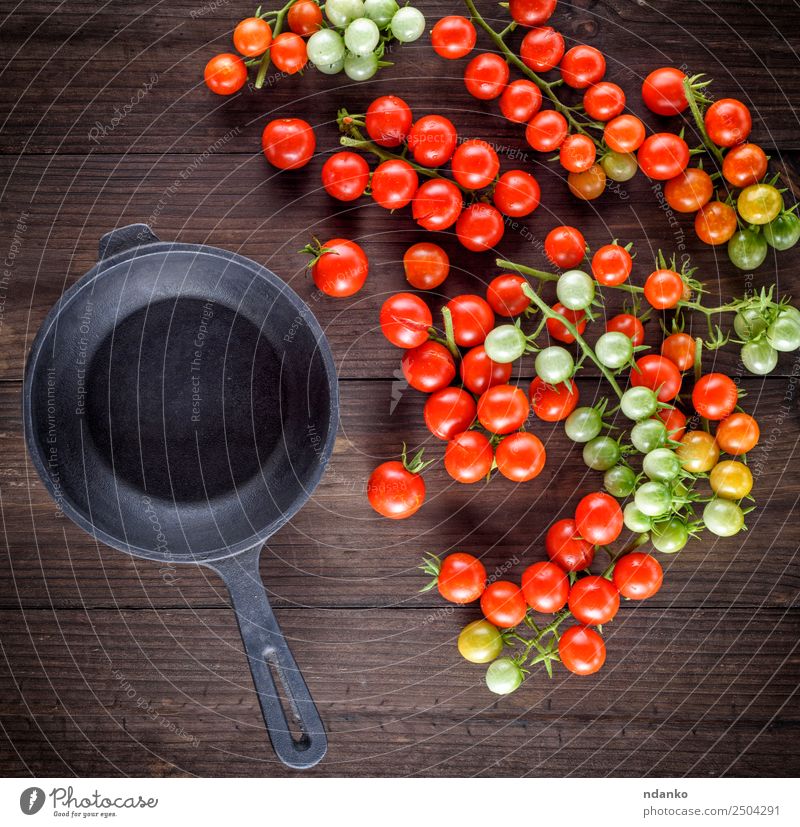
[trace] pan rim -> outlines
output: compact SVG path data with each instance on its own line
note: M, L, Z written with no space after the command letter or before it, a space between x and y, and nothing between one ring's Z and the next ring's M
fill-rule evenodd
M206 564L231 557L261 545L292 518L305 504L318 486L332 454L339 423L339 387L332 353L327 337L307 303L284 281L265 266L243 255L210 245L181 242L156 241L144 243L101 260L65 291L51 308L35 335L25 364L23 384L23 425L26 447L38 475L49 494L59 505L64 514L91 536L109 546L132 556L158 561L182 564ZM303 487L303 494L278 518L249 537L229 546L181 555L146 548L128 543L98 527L63 491L59 491L47 470L39 443L35 436L31 392L40 367L43 347L54 325L71 304L101 278L111 276L117 266L135 258L158 254L165 254L186 252L218 258L243 267L273 287L303 318L313 336L323 362L330 392L330 407L328 429L325 442L318 452L314 472Z

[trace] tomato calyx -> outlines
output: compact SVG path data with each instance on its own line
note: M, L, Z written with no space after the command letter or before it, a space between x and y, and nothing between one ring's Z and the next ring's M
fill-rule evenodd
M418 475L426 468L430 466L435 460L423 460L424 448L420 448L418 452L409 459L407 452L407 447L405 441L402 445L401 458L401 462L404 468L411 474Z
M430 575L431 580L418 590L418 593L424 593L430 591L438 586L439 576L441 572L442 562L441 557L431 552L428 552L423 555L422 562L417 568L427 575Z
M325 255L330 254L338 255L337 250L324 246L317 237L313 237L311 241L298 251L298 253L310 255L310 259L307 263L307 268L310 269Z

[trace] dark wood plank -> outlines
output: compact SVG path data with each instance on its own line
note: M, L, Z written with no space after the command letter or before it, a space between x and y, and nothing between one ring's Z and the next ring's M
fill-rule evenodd
M342 382L342 422L333 460L319 488L304 509L269 541L263 561L263 576L277 605L334 607L443 606L437 595L416 595L424 581L416 569L423 552L467 551L481 556L489 571L517 578L528 564L544 558L543 533L554 520L571 514L579 497L602 484L600 473L585 470L578 449L567 441L560 426L531 420L531 427L547 445L548 463L538 479L518 487L498 475L487 485L465 486L452 482L439 462L425 472L429 497L423 509L410 520L391 521L378 517L366 502L365 485L370 472L380 460L396 454L403 439L426 446L432 457L441 460L444 445L427 434L421 419L422 395L406 391L392 413L392 387L388 382ZM99 545L65 519L57 519L54 506L27 461L19 431L19 388L0 384L0 432L3 436L0 475L6 551L0 558L0 606L222 606L226 599L215 576L190 566L161 568L155 563L134 560ZM704 537L674 557L660 557L668 571L664 589L654 600L658 606L785 606L793 604L797 590L800 529L792 517L800 494L800 482L794 470L798 448L798 407L794 385L779 379L765 383L750 380L743 385L749 392L743 404L763 419L763 443L751 455L758 509L748 517L749 531L726 541ZM580 381L584 400L597 396L597 383Z
M145 152L202 152L239 127L234 150L245 153L255 152L264 116L269 113L311 115L315 124L331 119L339 102L363 111L365 99L382 91L401 92L421 110L444 112L475 124L498 111L495 103L478 103L465 92L462 80L464 61L443 61L432 54L427 37L391 53L395 68L364 84L353 84L308 70L302 78L271 75L269 88L260 94L238 95L226 101L211 95L202 84L202 67L213 54L231 50L230 32L249 7L173 0L166 2L95 3L75 2L56 7L34 4L3 4L12 14L3 20L2 37L9 64L4 74L4 94L0 112L4 126L0 148L3 152ZM714 94L739 96L752 107L756 121L754 136L759 142L784 148L798 147L797 117L787 113L798 92L795 52L798 46L795 4L773 0L756 5L748 0L714 0L700 4L684 0L674 0L667 4L627 2L623 0L561 0L553 20L570 44L587 41L607 54L608 78L623 85L635 110L641 110L640 80L659 65L676 65L717 78ZM464 12L464 6L451 0L431 0L423 5L430 24L444 14ZM502 27L509 18L482 0L479 7ZM495 139L518 131L499 123L492 126ZM489 41L481 34L480 46L488 49Z
M671 610L627 605L609 630L607 667L592 678L578 679L558 670L552 682L537 673L514 695L499 700L482 686L483 668L460 660L453 642L458 630L474 609L433 615L427 611L283 611L279 613L330 733L330 754L313 775L361 775L794 775L800 766L794 745L800 726L797 698L800 664L796 656L800 619L797 610ZM4 732L0 739L0 761L8 774L149 775L285 775L268 748L232 614L224 610L180 611L0 612L3 626L0 701Z
M349 209L338 208L319 186L320 156L300 173L273 174L259 154L248 156L211 156L199 163L195 156L74 156L0 158L0 176L8 178L2 222L8 253L13 249L0 319L0 379L19 379L30 342L46 314L64 290L95 263L99 236L116 226L145 220L165 240L206 243L240 252L273 269L308 301L331 340L340 377L391 378L399 368L399 352L383 338L377 323L379 307L388 295L408 287L402 271L402 253L414 242L431 239L430 233L415 230L407 208L393 216L365 199ZM544 237L559 223L579 225L594 250L615 238L634 242L638 255L632 280L641 285L652 270L657 250L690 256L710 292L706 301L713 304L777 282L781 294L797 290L794 274L800 266L800 246L771 258L751 277L732 267L725 253L703 245L694 236L691 220L663 212L652 186L640 175L627 187L624 198L610 191L596 207L565 197L563 180L542 167L543 205L530 219L510 225L498 249L502 256L540 268L551 269L543 253ZM350 299L335 299L319 294L306 269L308 257L297 252L312 238L348 237L360 242L371 258L371 274L364 289ZM436 235L451 256L453 274L430 301L436 314L446 299L463 292L484 293L487 284L498 272L492 254L469 254L450 233ZM717 367L730 373L741 371L735 346L716 353ZM626 295L608 289L606 315L619 312ZM648 325L648 344L659 344L662 335L654 318ZM782 357L778 373L791 374L792 356ZM335 145L335 129L327 127L325 152ZM545 295L555 301L551 284ZM720 323L728 328L732 321L729 316ZM792 181L797 180L792 154ZM527 359L524 370L530 374L531 362ZM591 329L603 332L601 321Z

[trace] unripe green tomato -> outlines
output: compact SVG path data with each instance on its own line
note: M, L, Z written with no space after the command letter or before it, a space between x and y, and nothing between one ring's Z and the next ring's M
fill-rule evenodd
M515 691L523 681L523 673L515 661L508 657L504 657L496 660L488 666L486 674L486 683L489 690L498 695L506 695Z
M591 276L580 270L568 270L559 277L556 287L556 291L559 302L566 308L577 311L586 309L593 301L595 294L595 283Z
M623 519L625 527L629 530L636 533L644 533L650 531L652 524L651 518L644 514L634 502L630 502L623 508Z
M760 183L745 187L739 195L737 202L737 208L744 221L750 224L760 225L767 224L775 219L782 211L784 206L783 195L773 186L768 184Z
M652 545L660 552L670 554L678 552L687 544L689 537L688 527L685 522L675 515L666 520L660 520L653 523L650 532Z
M633 341L623 333L612 331L600 336L595 345L595 353L600 362L606 367L616 370L629 363L633 355Z
M767 340L774 349L781 352L791 352L800 348L800 325L792 316L782 312L769 326L767 333Z
M376 23L381 30L388 26L399 7L395 0L364 0L364 8L365 16Z
M540 379L550 385L556 385L567 380L572 376L574 369L574 361L572 356L565 348L558 346L550 346L540 351L535 360L535 370Z
M672 503L672 496L669 488L661 482L651 481L640 486L635 493L635 503L642 513L650 517L656 518L665 515L670 511Z
M462 656L467 660L473 663L487 663L496 659L503 650L503 642L501 634L497 628L484 618L472 622L463 628L458 639L458 649Z
M344 43L348 50L355 56L363 57L372 54L377 46L380 38L380 33L377 24L365 16L352 21L347 27L344 34Z
M621 454L619 443L614 439L608 436L598 436L585 444L583 451L583 459L586 465L593 470L605 471L609 469L619 461Z
M506 324L495 327L491 330L484 341L484 348L487 355L492 361L504 364L513 362L524 354L526 346L526 336L517 325Z
M681 461L674 451L667 448L658 448L647 453L643 460L643 470L649 479L664 482L669 482L679 475L681 468Z
M744 515L740 507L734 501L718 498L714 498L706 504L703 513L703 521L710 532L720 537L728 537L737 534L744 527Z
M733 321L734 331L739 338L746 341L754 338L766 329L767 322L757 308L753 307L746 307L736 313Z
M604 486L607 492L613 496L622 499L628 496L633 492L636 481L636 474L631 468L625 465L618 464L607 470L604 476Z
M346 49L342 37L332 29L322 29L312 34L307 42L307 51L308 59L321 71L327 73L323 67L332 66L344 61Z
M728 242L728 254L731 261L738 269L748 271L757 269L765 260L768 249L767 243L762 234L749 229L745 229L736 232Z
M616 182L626 182L635 176L638 170L638 163L635 155L631 153L618 153L610 150L601 160L600 163L609 179Z
M346 28L348 24L354 20L364 16L364 4L362 0L328 0L325 4L325 14L332 25L337 28Z
M628 388L623 394L620 404L621 411L627 418L636 421L646 419L654 415L658 408L658 399L656 393L650 389L642 386Z
M567 418L565 422L565 433L573 442L582 443L587 443L598 436L602 428L603 423L601 414L593 407L578 407Z
M800 239L800 219L795 212L783 213L763 228L763 235L768 244L778 251L785 251L796 245Z
M323 74L330 75L335 75L343 71L344 67L344 59L342 59L329 64L319 64L313 63L316 69Z
M752 374L762 376L771 373L777 365L778 359L778 352L765 340L761 340L756 342L749 342L742 347L741 352L741 359L746 369Z
M396 39L402 43L408 43L417 40L422 34L425 28L425 18L419 10L409 5L398 10L392 18L390 25L392 33Z
M378 69L378 58L376 54L372 53L362 56L355 55L348 53L344 61L344 69L345 73L350 79L358 82L367 80L374 76Z
M635 424L631 430L630 435L631 441L636 450L645 454L664 445L668 438L668 431L664 422L659 419L645 419Z

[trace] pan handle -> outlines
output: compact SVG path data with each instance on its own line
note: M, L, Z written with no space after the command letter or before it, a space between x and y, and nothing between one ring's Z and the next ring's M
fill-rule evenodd
M268 733L275 752L283 763L294 769L307 769L317 764L327 752L327 739L323 725L311 695L270 606L259 572L260 547L209 564L223 579L230 593ZM287 708L294 721L298 737L294 737L287 716ZM280 682L286 701L284 705L279 693L276 677Z
M159 240L147 224L138 223L116 228L102 236L99 242L99 262L112 256L143 244L158 242Z

